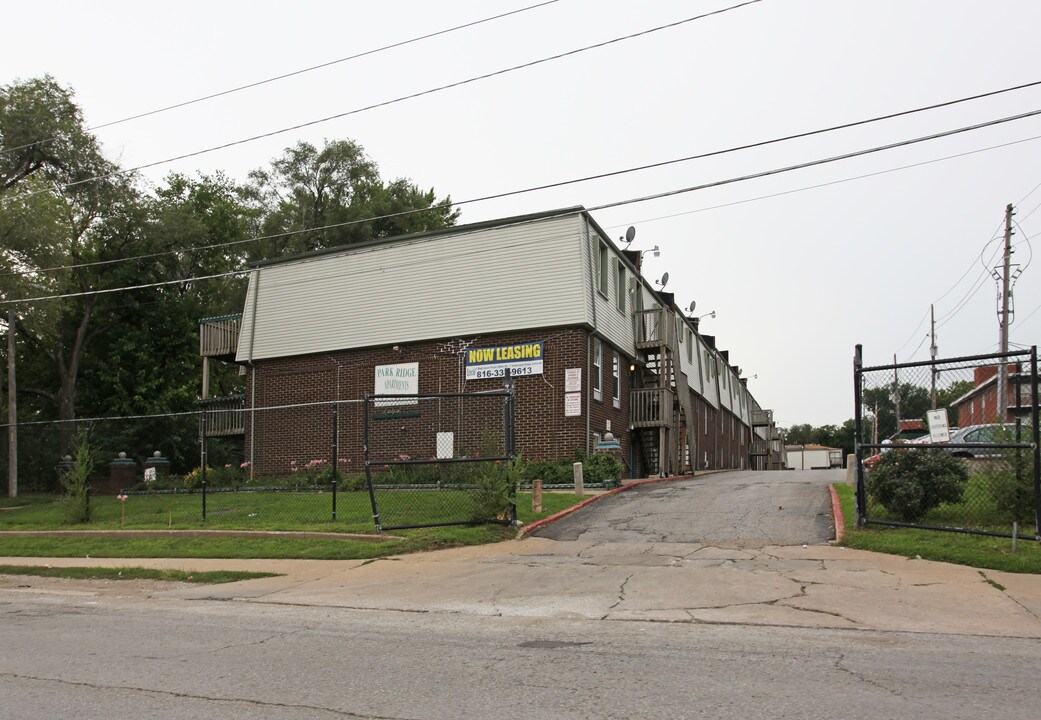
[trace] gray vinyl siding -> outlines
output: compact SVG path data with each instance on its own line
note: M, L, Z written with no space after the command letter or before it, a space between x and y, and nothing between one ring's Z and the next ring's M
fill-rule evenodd
M684 322L680 327L684 335L683 342L678 344L678 353L680 357L680 365L687 377L689 387L699 395L703 395L703 384L701 374L701 357L702 347L696 334L690 331ZM688 352L692 358L688 362ZM689 346L693 346L692 351Z
M244 309L237 360L249 360L252 336L252 359L285 357L361 347L389 345L443 337L455 337L542 327L580 325L588 321L587 283L575 281L584 263L584 215L577 214L508 226L388 243L261 267L252 275ZM257 299L255 325L253 314L254 295Z
M632 315L633 305L628 293L634 273L626 266L626 286L621 289L626 311L619 310L618 303L619 290L616 283L616 272L621 256L611 241L599 233L591 224L587 223L587 249L588 255L587 276L590 283L587 290L590 302L596 329L609 343L630 356L635 356L635 346ZM608 251L607 284L607 295L600 292L600 281L599 248L601 243L606 244Z
M706 362L705 368L706 372L704 389L702 396L711 407L718 409L720 405L719 395L720 387L720 380L715 370L716 367L722 364L720 360L711 349L704 345L699 343L702 351L702 360ZM709 357L704 357L707 352Z

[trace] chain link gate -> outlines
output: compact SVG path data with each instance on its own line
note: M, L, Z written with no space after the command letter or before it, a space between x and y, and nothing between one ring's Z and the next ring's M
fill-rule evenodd
M516 481L511 472L515 454L514 381L507 375L502 389L485 392L366 396L363 408L365 475L376 531L493 522L512 524L516 517Z
M856 510L858 526L877 524L1007 537L1032 534L1041 541L1041 443L1038 420L1038 375L1036 346L1027 351L865 367L862 362L862 346L857 344L854 365L856 416ZM942 428L945 413L951 427L946 434Z

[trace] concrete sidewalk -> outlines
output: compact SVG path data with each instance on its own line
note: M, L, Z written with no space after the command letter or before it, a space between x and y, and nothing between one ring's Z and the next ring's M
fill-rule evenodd
M898 557L826 545L737 549L694 544L600 543L529 538L497 544L366 561L160 559L78 559L0 558L0 564L68 566L138 566L195 570L232 569L285 573L281 576L222 585L182 586L154 591L152 597L174 601L213 600L415 612L694 623L723 623L1041 638L1041 578Z

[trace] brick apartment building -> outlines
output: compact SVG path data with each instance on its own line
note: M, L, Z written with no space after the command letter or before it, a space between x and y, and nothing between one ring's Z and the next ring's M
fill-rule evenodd
M328 446L331 424L328 407L317 410L309 404L356 400L377 392L416 394L478 392L502 387L503 370L508 366L516 379L516 450L533 459L572 457L577 451L592 452L599 438L613 434L632 475L676 474L693 469L780 466L769 458L779 445L771 411L761 409L725 352L676 307L672 294L656 290L640 275L640 252L619 250L583 208L572 208L347 246L259 264L253 268L242 315L201 320L204 404L217 411L236 407L240 412L214 412L210 434L242 437L253 471L262 474L284 473L292 463L305 463ZM442 406L438 414L419 408L387 413L390 423L407 416L400 428L402 452L433 456L438 431L452 419ZM246 394L235 398L209 398L209 363L215 358L235 361L245 369ZM344 403L337 414L340 455L358 466L363 456L360 405ZM464 454L475 439L459 436L453 451Z
M1029 417L1032 402L1030 373L1022 368L1019 363L1009 364L1006 375L1007 386L1004 398L1006 406L1003 411L1000 407L999 391L999 365L982 366L974 368L973 388L952 403L957 409L957 423L959 427L966 427L970 425L1013 422L1017 415Z

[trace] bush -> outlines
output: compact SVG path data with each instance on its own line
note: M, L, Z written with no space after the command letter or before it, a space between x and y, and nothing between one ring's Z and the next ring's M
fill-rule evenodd
M89 478L94 469L95 460L86 434L82 432L77 435L75 442L76 450L75 463L73 467L63 470L58 477L65 494L61 501L65 522L72 524L80 524L90 522L92 513L89 496L90 487Z
M527 462L518 454L514 460L504 464L498 461L486 464L480 463L483 471L477 478L473 498L472 519L477 521L497 519L511 521L515 519L510 514L515 496L516 489L526 469Z
M968 472L963 462L941 449L925 450L896 449L883 453L876 466L867 474L867 492L899 520L905 522L917 522L931 510L945 503L956 503L961 501L968 478Z
M624 467L622 462L613 454L605 452L600 452L584 457L583 462L583 482L612 484L617 485L620 481Z

